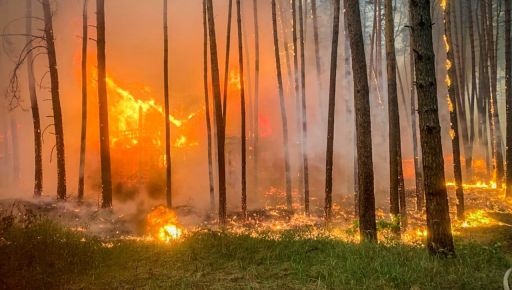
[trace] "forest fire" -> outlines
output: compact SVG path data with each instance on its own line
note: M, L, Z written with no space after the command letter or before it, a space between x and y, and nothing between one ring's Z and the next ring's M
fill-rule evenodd
M149 213L146 217L146 235L151 239L159 241L168 243L174 240L179 240L184 232L184 228L179 225L176 213L172 210L164 206L158 206Z

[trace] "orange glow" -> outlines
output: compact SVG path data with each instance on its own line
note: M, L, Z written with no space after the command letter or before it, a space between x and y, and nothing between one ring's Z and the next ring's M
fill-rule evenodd
M176 213L172 210L164 206L158 206L149 213L146 218L146 235L152 239L168 243L174 240L179 240L184 232L184 228L179 225Z

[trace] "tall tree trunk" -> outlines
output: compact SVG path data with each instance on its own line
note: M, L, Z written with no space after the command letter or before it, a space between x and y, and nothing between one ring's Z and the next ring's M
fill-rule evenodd
M405 191L400 193L403 176L402 169L401 146L400 119L399 112L396 73L397 67L395 49L394 22L392 0L385 0L384 6L385 8L385 38L387 73L388 104L389 126L389 147L390 169L390 212L395 218L400 223L406 219L405 202ZM400 219L397 218L400 214Z
M82 112L81 129L79 170L78 191L78 197L79 201L83 201L84 191L84 184L85 164L86 148L87 126L87 109L88 104L87 91L87 60L88 38L88 0L84 0L83 3L82 43L81 77L82 103Z
M18 124L17 119L13 112L11 111L9 121L10 121L11 141L11 152L12 156L11 160L12 164L12 179L11 181L14 185L18 185L20 180L20 172L19 143Z
M512 22L511 18L512 2L511 0L505 0L505 60L506 64L505 73L505 80L506 92L505 90L506 102L507 134L506 139L507 149L506 156L507 160L506 181L506 198L512 198L512 42L511 38Z
M32 34L32 0L26 0L26 36L27 42L26 51L28 51L27 58L27 68L30 99L33 123L34 143L34 196L39 198L42 194L43 184L42 150L41 126L39 109L37 97L35 77L33 67L34 58L32 53L33 47L32 43L33 39L31 36Z
M330 77L329 92L328 120L326 158L326 165L325 200L324 205L325 217L327 221L330 221L332 216L332 204L333 172L333 155L334 135L335 113L337 68L339 33L340 20L341 0L334 0L334 14L332 35L331 52Z
M228 78L229 80L229 69L230 57L231 37L232 15L233 0L229 0L228 7L228 12L226 40L225 62L224 73L224 85L222 111L224 122L224 126L226 125L227 109L228 89L229 83Z
M283 83L282 76L280 55L278 34L277 25L276 0L272 0L272 13L273 35L275 57L279 96L280 100L281 118L282 127L283 133L283 142L285 173L285 181L286 193L287 207L290 212L292 211L291 179L290 168L289 145L288 140L288 125L284 95Z
M321 79L322 70L320 54L320 50L318 26L317 0L311 0L311 5L313 25L313 34L315 54L316 73L317 77L317 94L319 96L322 91L322 77ZM318 96L318 101L319 110L318 110L321 120L320 124L322 125L324 124L322 114L324 106L322 98Z
M450 131L450 135L452 143L453 165L456 188L457 206L457 217L462 220L464 219L464 196L462 184L462 170L461 166L459 132L457 111L458 101L457 103L458 85L455 62L455 57L453 44L456 36L452 32L451 16L452 10L452 1L447 0L442 7L444 11L445 43L447 58L446 62L447 74L445 82L448 88L448 106L449 110L451 127Z
M473 21L472 6L471 1L466 1L465 5L467 9L467 21L468 25L470 46L471 58L471 93L469 105L470 114L469 135L469 147L471 156L466 156L466 168L469 169L468 174L468 179L472 178L472 160L475 136L475 105L478 98L477 90L476 67L476 54L475 50L474 29Z
M241 195L242 212L244 219L247 215L247 185L246 146L246 116L245 93L244 70L243 45L242 32L242 24L241 7L240 0L236 0L237 18L238 45L239 67L240 88L241 106L241 175L242 173L241 180L242 197Z
M409 57L411 81L410 87L411 109L410 107L411 119L411 124L413 152L415 173L415 181L416 205L416 211L422 211L424 207L425 201L424 187L423 176L423 170L421 164L422 162L418 148L417 118L416 95L415 79L414 58L413 48L412 41L412 35L409 36Z
M165 148L166 156L165 154L166 166L166 193L167 207L172 208L173 204L171 182L172 175L171 174L171 152L170 129L170 122L169 118L170 114L169 86L169 64L168 41L168 0L163 0L163 20L164 42L164 61L163 65L164 73L164 94L165 110L164 108L165 116Z
M108 208L112 207L112 188L111 167L110 148L109 125L109 113L106 83L106 56L105 33L105 13L104 4L105 0L97 0L97 51L98 73L98 88L99 110L100 140L101 169L102 191L102 208Z
M256 195L259 193L259 132L259 90L260 82L259 84L260 72L260 56L259 33L259 26L258 7L257 0L253 0L253 9L254 31L255 33L254 37L255 63L255 78L254 101L254 114L253 118L254 126L253 154L254 166L254 187Z
M422 156L426 202L427 224L427 248L431 254L444 255L450 255L455 253L452 234L444 172L444 164L441 139L441 128L439 122L438 112L437 89L435 69L435 58L432 37L432 23L430 13L430 0L409 0L409 16L412 34L413 51L415 52L415 59L416 85L418 97L418 106L422 152Z
M374 181L372 151L371 120L370 111L368 80L363 35L362 34L359 0L345 0L346 18L347 22L353 25L348 26L351 50L354 87L354 97L356 120L358 175L359 205L359 222L360 236L362 241L376 242L377 237L375 210Z
M305 213L309 215L309 173L308 150L308 139L307 116L306 93L306 78L305 63L306 65L305 56L305 46L304 23L303 0L299 0L299 28L300 46L301 68L301 111L302 115L301 119L302 123L301 130L302 131L301 146L303 164L303 173L304 195L304 205Z
M302 164L304 154L302 146L303 142L301 132L302 125L301 102L301 93L300 89L302 80L300 78L299 71L299 67L302 63L299 64L299 45L298 43L299 39L297 23L297 0L291 0L292 10L292 22L293 50L294 72L294 83L296 103L296 135L298 148L297 151L298 157L297 161L298 165L297 179L298 191L302 198L304 198L304 164Z
M210 114L210 103L209 99L208 78L208 34L207 11L207 7L206 0L203 0L203 83L204 87L205 107L205 115L207 131L208 168L209 178L210 207L210 211L213 212L215 208L215 204L214 197L215 199L214 178L213 166L212 137L212 132Z
M213 93L214 103L215 125L217 129L217 145L218 179L219 209L219 221L221 225L225 225L227 216L226 207L226 186L225 163L225 129L222 106L219 72L217 48L215 26L213 0L207 0L208 27L209 33L212 77Z
M51 94L53 114L56 142L55 146L57 154L57 175L58 179L57 190L57 197L62 200L66 198L66 179L65 156L64 135L61 106L60 101L59 84L57 64L56 54L54 41L53 26L52 13L49 0L43 0L42 2L45 24L45 37L47 45L47 50L51 83Z

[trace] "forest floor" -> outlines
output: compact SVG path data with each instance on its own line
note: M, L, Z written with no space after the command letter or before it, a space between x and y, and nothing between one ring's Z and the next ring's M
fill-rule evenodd
M232 227L224 233L209 227L189 231L181 240L165 243L153 241L133 235L134 231L127 220L108 212L79 210L73 206L48 203L31 206L25 202L0 201L0 289L308 289L503 289L502 281L505 271L512 266L512 203L503 200L500 193L476 190L467 193L467 218L465 222L453 221L457 255L453 258L443 259L429 256L424 247L424 230L419 225L419 215L410 214L409 231L403 234L401 242L387 234L389 223L379 219L380 244L357 244L356 224L340 231L336 226L320 230L317 226L304 224L282 229L277 235L274 231L255 231L253 225ZM15 208L23 214L23 218L11 215ZM84 226L83 219L90 225Z

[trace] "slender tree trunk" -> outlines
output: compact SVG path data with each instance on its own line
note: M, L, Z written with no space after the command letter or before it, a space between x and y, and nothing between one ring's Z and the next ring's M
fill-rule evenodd
M99 106L100 140L101 169L102 191L102 208L108 208L112 207L112 189L111 166L110 150L109 123L109 118L108 101L106 83L106 55L105 32L105 13L104 4L105 0L97 0L97 44L98 80L98 92Z
M402 170L400 121L397 91L395 42L394 29L394 22L392 0L385 0L384 6L385 8L385 30L386 52L387 76L388 102L389 128L389 147L390 169L390 212L399 223L404 220L406 215L405 206L405 192L400 192L403 176ZM400 214L400 220L398 217Z
M208 32L207 13L206 0L203 0L203 82L204 86L205 108L205 115L207 131L207 139L208 161L209 184L210 202L210 211L213 212L215 208L215 204L214 197L215 199L214 178L213 168L212 137L212 132L210 114L210 103L209 99L208 78Z
M243 217L246 218L247 214L247 184L246 155L246 116L245 93L244 70L243 45L241 6L240 0L236 0L237 18L238 45L239 67L240 86L241 106L241 175L241 184L242 194L241 198L242 210Z
M339 28L340 20L341 0L334 0L334 14L332 35L331 54L330 74L329 93L328 120L327 138L326 159L326 173L325 200L324 205L325 217L327 221L330 221L332 217L332 204L333 172L333 155L334 135L335 113L336 91L337 68L338 56Z
M53 111L54 126L55 130L56 144L55 146L57 154L57 175L58 179L57 190L57 197L62 200L66 198L66 179L65 156L64 135L61 106L60 102L59 83L58 75L56 54L54 41L53 26L52 13L49 0L43 0L42 2L45 24L45 37L47 45L47 50L51 83L51 95Z
M410 90L411 106L410 110L411 114L411 124L413 152L415 173L415 181L416 205L416 211L422 211L424 207L425 201L423 177L422 162L418 148L417 119L416 94L415 79L414 58L412 40L412 34L409 38L410 44L409 51L411 83Z
M166 166L166 191L167 207L172 208L173 204L171 182L172 175L171 174L171 152L170 129L170 122L169 118L170 112L169 87L169 64L168 41L168 0L163 0L163 20L164 42L164 61L163 65L164 73L164 87L165 117L165 148L166 156L165 154Z
M322 91L322 77L321 79L322 70L320 54L319 34L318 23L317 0L311 0L311 5L313 25L313 34L315 54L316 73L317 77L317 92L318 96L319 96ZM318 102L319 110L318 110L321 120L320 124L322 125L324 124L323 120L325 120L321 116L323 111L324 105L321 97L318 98Z
M289 146L288 139L288 128L284 95L283 82L282 77L279 44L277 25L276 0L272 0L272 14L273 34L276 69L280 102L281 114L281 118L283 133L283 143L285 167L285 175L287 207L290 212L292 211L291 179L290 168Z
M303 149L303 142L301 132L302 125L301 102L301 82L304 81L300 79L299 66L303 65L301 62L299 65L299 34L297 24L297 0L291 0L292 10L292 22L293 50L294 72L294 83L296 103L296 135L297 141L298 167L297 178L298 192L304 199L304 173L304 164L302 163L304 154Z
M34 196L39 198L42 194L43 182L42 152L41 126L39 109L37 97L35 77L34 75L33 66L32 42L33 38L31 37L32 33L32 0L26 0L26 28L27 42L26 51L28 51L27 58L27 69L29 86L29 90L33 123L34 143Z
M254 126L254 142L253 146L254 172L254 185L255 193L258 194L259 192L259 93L260 63L260 56L259 33L259 26L258 7L257 0L253 0L253 14L255 37L254 41L255 59L255 79L254 102L254 114L253 118Z
M229 78L230 49L231 45L231 36L232 18L232 14L233 0L229 0L228 7L227 31L226 38L225 64L224 71L224 85L222 111L224 122L224 126L226 125L227 107L228 90L229 84L228 78Z
M409 0L409 13L412 36L413 50L415 54L416 85L418 96L418 106L422 155L426 201L427 225L427 248L431 254L442 255L451 255L455 252L453 241L444 172L444 164L441 139L441 129L438 114L437 87L435 73L435 58L432 37L432 23L430 13L430 0Z
M309 214L309 194L310 196L309 187L309 173L308 150L307 106L306 103L306 74L305 67L306 63L305 58L305 46L304 23L303 0L299 0L299 30L300 46L301 68L301 111L302 115L301 119L302 123L301 129L302 133L301 144L303 172L304 196L304 208L307 215Z
M214 10L212 0L207 0L208 25L210 44L211 67L212 73L213 96L214 100L215 125L217 129L217 159L218 163L219 209L219 221L221 225L225 225L227 216L226 207L226 186L225 163L225 129L222 106L219 72L217 48L215 27Z
M506 174L506 197L510 199L512 196L512 42L511 38L512 22L511 18L512 2L511 0L505 0L505 74L505 83L506 91L505 89L506 102L507 134L506 139L507 149L506 156L507 160L506 165L507 165Z
M462 220L464 219L464 196L462 184L462 172L460 154L460 146L457 110L457 105L458 84L455 63L455 57L453 44L456 36L452 34L451 14L452 12L452 1L446 1L443 7L444 11L445 43L447 58L446 62L447 74L445 82L448 88L448 104L451 126L450 135L452 143L452 147L454 174L456 187L457 207L457 217Z
M20 180L20 168L19 151L19 147L18 124L17 119L13 112L11 112L9 120L10 121L11 141L11 148L12 156L11 160L12 164L12 182L14 185L18 185Z
M371 120L370 111L368 80L363 35L362 34L359 0L345 0L346 18L347 22L353 25L348 26L351 50L354 87L354 97L356 121L358 172L359 206L359 222L360 236L362 241L376 242L377 237L375 210L374 181L372 151Z
M84 183L85 165L86 149L87 127L87 109L88 104L87 91L87 60L88 38L88 0L84 0L83 3L82 43L81 79L82 98L82 112L81 129L79 170L78 191L78 197L79 201L82 201L84 196Z
M473 22L472 5L470 0L465 3L467 10L467 21L468 25L470 46L471 60L471 93L469 107L470 112L469 137L469 148L471 155L466 157L466 169L470 171L468 171L468 179L472 178L472 160L475 136L475 103L478 98L476 86L477 86L476 73L476 57L474 35L474 27Z

